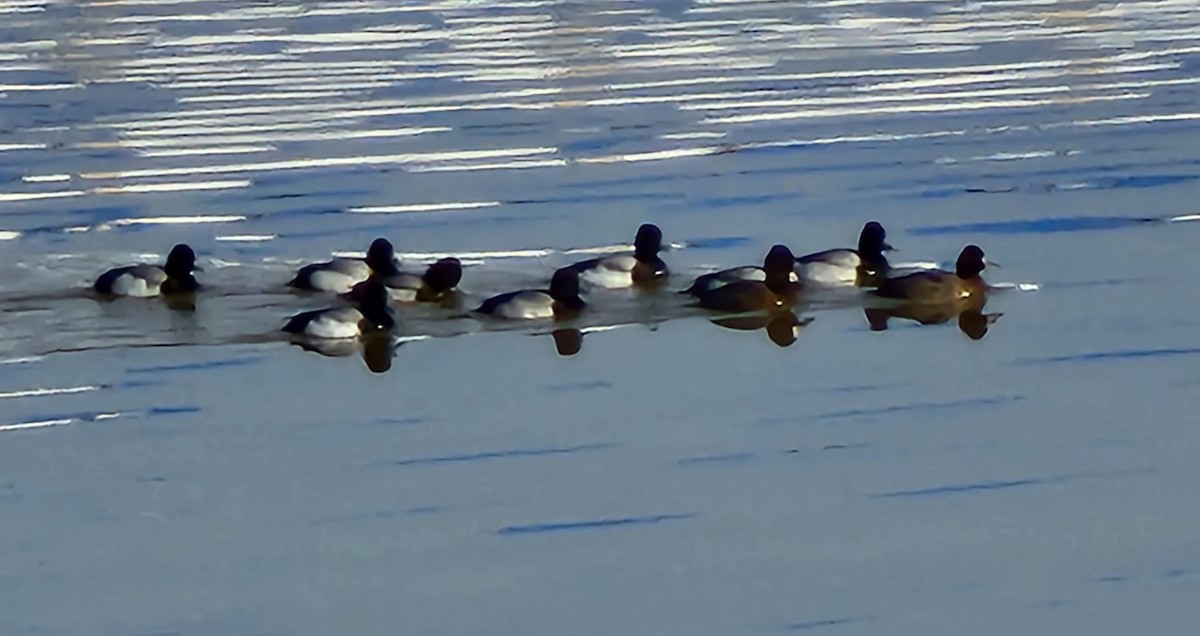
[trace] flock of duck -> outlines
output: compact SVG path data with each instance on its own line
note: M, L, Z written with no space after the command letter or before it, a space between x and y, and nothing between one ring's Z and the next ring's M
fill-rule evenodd
M761 265L747 265L701 275L680 293L692 296L697 307L727 315L787 312L812 290L839 287L869 288L876 297L893 301L891 308L873 316L866 313L875 330L877 320L900 315L924 323L943 322L964 312L978 319L988 287L980 276L986 265L982 249L970 244L959 253L954 271L934 269L898 269L890 266L884 252L891 250L883 225L871 220L862 228L857 248L837 248L796 257L786 245L772 245ZM379 237L372 242L363 259L340 258L302 266L286 286L301 293L324 293L338 297L338 306L296 314L280 328L291 337L321 340L353 339L371 332L390 332L396 324L395 306L410 303L446 303L452 299L462 278L462 263L456 258L440 259L419 273L401 271L391 242ZM633 254L616 254L569 264L554 272L546 289L522 289L489 297L466 315L485 320L569 321L589 309L581 293L581 282L593 287L657 289L664 285L671 273L659 254L663 249L663 232L654 224L642 224L636 233ZM176 244L162 265L139 264L107 270L94 281L93 290L104 297L170 297L201 292L204 288L194 277L196 255L190 245Z

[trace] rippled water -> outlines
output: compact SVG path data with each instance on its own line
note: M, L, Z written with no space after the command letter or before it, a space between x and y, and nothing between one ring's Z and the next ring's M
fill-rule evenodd
M7 634L759 633L801 631L853 634L1184 633L1200 619L1191 598L1200 579L1200 517L1188 506L1197 479L1195 259L1200 8L1196 2L752 2L250 2L243 0L0 1L0 564L0 632ZM448 253L465 259L464 290L471 298L541 282L561 263L626 246L639 223L653 220L666 232L675 287L714 267L756 262L780 240L799 253L852 244L866 219L883 221L902 260L946 262L973 241L1004 267L986 272L989 281L1030 284L993 296L987 311L1003 315L976 341L956 327L897 320L875 333L852 296L805 307L795 336L718 327L673 296L596 292L582 340L544 328L494 330L429 309L406 311L397 346L312 353L272 338L288 315L329 302L281 290L298 263L361 251L374 236L389 236L412 269ZM154 302L98 302L81 292L107 266L160 257L180 240L196 246L210 291L182 310Z

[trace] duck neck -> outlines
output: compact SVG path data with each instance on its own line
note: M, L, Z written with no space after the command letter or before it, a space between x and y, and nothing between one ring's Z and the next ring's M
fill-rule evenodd
M375 274L384 277L394 276L402 273L393 258L385 261L374 263L368 263L368 265Z
M956 274L958 278L967 281L977 281L981 280L981 270L976 267L964 265L958 265L956 268Z
M791 270L766 270L765 285L773 292L777 294L784 294L790 291L792 286L791 277Z
M890 268L890 264L881 250L877 250L873 252L860 253L860 257L865 265L870 269L877 272L885 272Z
M552 296L556 303L569 310L581 310L586 306L586 302L576 293L572 294L567 294L561 293L556 295L552 294Z
M395 324L395 320L390 309L385 303L381 306L375 302L367 302L362 304L359 308L364 317L374 325L387 329L392 328Z
M638 245L640 246L635 246L634 257L639 261L650 264L656 264L659 260L658 254L659 252L659 246L653 245Z
M165 286L176 292L193 292L198 290L200 286L198 282L190 271L186 271L182 273L167 271L169 284Z

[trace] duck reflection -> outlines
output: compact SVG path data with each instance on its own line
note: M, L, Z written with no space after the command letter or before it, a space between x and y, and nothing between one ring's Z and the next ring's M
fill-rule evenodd
M561 356L566 357L574 356L580 352L582 346L584 333L581 330L573 328L564 328L554 330L550 334L554 342L557 353Z
M765 330L770 341L780 347L788 347L795 343L800 333L812 322L813 318L809 317L802 318L790 311L782 311L764 315L740 316L709 320L715 325L732 330L755 331L761 329Z
M889 320L895 318L915 321L923 325L943 324L956 319L960 331L972 340L980 340L986 335L991 324L995 323L1003 314L999 313L982 313L987 298L977 296L963 300L938 303L909 302L894 306L865 308L864 313L872 331L883 331L887 329Z
M297 337L290 339L291 343L305 350L329 357L347 357L360 353L367 368L377 374L385 373L391 369L393 359L400 344L387 333L374 333L365 335L358 339L316 339Z
M196 310L196 294L189 292L165 294L162 297L164 304L170 309L177 312L188 313L194 313Z
M150 299L159 301L170 310L182 313L194 313L197 308L196 299L197 295L194 291L163 292ZM104 311L125 312L129 306L124 300L128 297L112 294L99 293L89 289L83 293L82 297L90 298L99 304ZM58 294L53 296L20 298L15 300L63 300L72 299L80 296L80 294Z

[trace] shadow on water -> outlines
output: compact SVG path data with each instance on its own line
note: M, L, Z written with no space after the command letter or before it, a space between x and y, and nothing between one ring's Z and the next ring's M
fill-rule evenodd
M960 234L1040 234L1063 233L1131 229L1142 226L1156 226L1200 220L1200 215L1191 214L1166 217L1105 216L1039 217L1041 218L916 227L908 230L909 234L930 236Z

